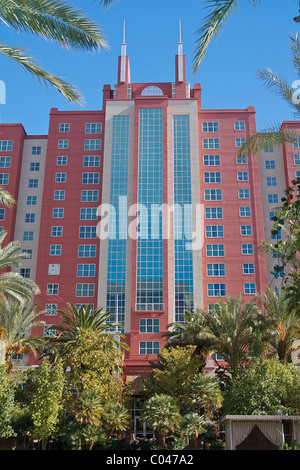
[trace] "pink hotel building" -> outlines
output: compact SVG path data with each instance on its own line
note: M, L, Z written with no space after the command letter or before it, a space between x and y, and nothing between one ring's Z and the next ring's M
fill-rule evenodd
M46 326L60 323L58 310L66 307L66 301L78 305L91 303L115 314L115 320L122 324L125 337L131 349L126 358L126 374L129 379L144 373L164 344L163 334L171 322L180 320L183 311L210 306L218 301L218 295L243 295L246 302L269 284L275 287L281 281L270 274L275 261L257 251L260 241L271 239L272 213L289 182L300 173L300 143L296 141L281 148L267 148L259 155L237 157L238 146L256 131L255 109L202 109L200 83L191 88L186 81L185 57L179 42L175 63L175 81L168 83L131 83L129 61L124 43L119 59L117 85L104 85L102 110L66 112L51 108L48 135L27 135L22 124L0 124L0 185L8 190L18 202L15 209L0 208L1 227L9 233L5 241L20 240L23 249L32 255L23 261L20 273L36 281L42 291L38 298L41 309L45 309L45 328L39 330L39 335L50 335L54 332ZM136 219L136 206L140 209L139 236L126 230ZM167 237L164 233L166 213L152 210L163 206L171 209ZM201 237L201 243L191 244L192 230ZM283 126L300 129L300 122L284 122ZM99 226L100 214L105 225ZM214 367L211 359L207 367Z

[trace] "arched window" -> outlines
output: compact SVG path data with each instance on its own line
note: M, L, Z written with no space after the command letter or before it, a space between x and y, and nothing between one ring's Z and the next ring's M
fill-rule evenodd
M163 93L161 89L155 86L148 86L143 90L141 94L144 96L162 95L163 95Z

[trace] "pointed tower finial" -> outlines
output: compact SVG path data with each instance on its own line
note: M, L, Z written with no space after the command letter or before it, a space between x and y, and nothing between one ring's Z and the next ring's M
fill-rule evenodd
M183 81L183 45L181 41L181 20L179 20L179 34L178 53L178 81L181 82Z
M124 19L123 28L123 42L121 46L121 61L120 78L120 82L124 83L125 82L126 66L126 52L125 33L125 21Z
M125 44L125 21L124 19L123 28L123 44Z

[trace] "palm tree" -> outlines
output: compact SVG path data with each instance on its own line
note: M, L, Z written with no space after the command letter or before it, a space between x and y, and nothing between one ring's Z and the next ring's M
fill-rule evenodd
M32 0L28 1L20 0L7 0L0 3L0 18L2 25L13 27L17 33L30 33L36 36L51 40L55 42L66 49L75 48L92 52L108 47L106 41L100 28L89 19L84 17L83 13L66 2L57 0ZM45 84L49 83L53 86L69 100L77 103L81 101L80 95L74 87L62 79L46 71L36 64L34 58L22 49L18 47L8 46L0 41L0 53L1 53L17 62L21 67L36 77Z
M5 296L10 296L20 301L27 300L27 301L31 300L33 294L38 294L40 291L37 285L32 280L25 278L18 273L14 272L6 272L8 271L0 273L0 298ZM7 234L8 233L4 231L0 233L0 271L9 268L19 268L21 260L27 257L27 255L21 251L21 245L19 241L13 241L9 243L4 247L1 246Z
M204 374L197 374L191 382L190 386L190 390L189 394L187 398L187 404L191 405L193 409L196 408L206 415L210 419L214 411L220 408L223 401L223 398L218 380L214 377L209 376Z
M214 348L215 340L214 335L208 330L207 317L205 310L198 309L193 313L187 311L182 314L183 318L183 322L174 322L168 325L169 331L162 336L169 338L166 347L186 346L189 345L195 346L194 354L201 358L201 370L205 365L210 352Z
M117 403L109 403L104 407L104 411L103 418L104 426L108 433L109 440L114 434L118 434L119 432L124 431L129 428L130 418L127 408L123 404Z
M145 402L143 412L143 419L147 421L157 434L160 443L163 449L166 449L166 435L171 432L173 432L179 427L181 420L181 416L177 399L165 394L156 394Z
M13 208L15 206L16 202L11 194L6 190L1 187L0 188L0 205L3 205L9 208Z
M73 405L72 410L74 413L75 420L82 426L83 430L82 434L83 434L88 442L88 449L92 451L95 441L95 436L98 433L94 431L99 428L102 423L103 407L103 402L101 397L95 391L91 390L86 390L82 392Z
M272 323L270 327L270 343L273 350L273 354L277 354L279 360L287 363L292 361L292 354L298 348L294 345L300 340L300 324L299 315L296 309L292 310L290 308L290 303L288 298L286 298L284 290L279 289L277 294L269 288L267 288L264 294L257 294L257 298L261 305L261 311L270 319Z
M4 296L0 301L0 341L4 346L5 361L6 363L8 372L11 372L13 367L13 356L16 354L26 354L30 352L36 355L42 350L45 340L39 336L31 335L31 329L46 324L39 319L45 312L36 313L39 304L35 304L27 308L25 302L20 302L13 298L8 299Z
M206 432L207 428L204 416L200 415L200 414L195 412L191 412L183 416L180 428L181 428L182 433L188 437L193 437L193 448L198 450L198 440L199 434Z

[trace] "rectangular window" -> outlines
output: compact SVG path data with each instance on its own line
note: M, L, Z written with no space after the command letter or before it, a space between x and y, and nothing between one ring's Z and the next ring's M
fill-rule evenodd
M277 204L279 201L278 195L276 194L268 194L268 203L275 204Z
M239 208L239 213L240 217L251 217L251 208L247 206L244 206Z
M78 258L95 258L96 256L96 245L79 245L78 248Z
M160 331L160 320L158 319L148 318L150 319L140 319L139 324L139 332L142 333L159 333Z
M68 163L68 156L57 156L57 158L56 165L59 166L66 166Z
M62 245L50 245L50 256L60 256L62 252Z
M55 180L56 183L65 183L67 179L67 174L65 173L56 173Z
M54 193L54 200L65 200L65 190L55 190Z
M91 134L102 133L102 123L96 122L98 123L86 123L85 126L85 133L87 134Z
M28 196L27 199L27 205L31 206L35 206L37 203L37 196Z
M59 284L57 283L49 283L51 284L47 284L47 295L58 295L59 291Z
M300 148L300 138L294 138L293 141L293 148Z
M207 276L212 277L214 276L221 277L225 276L225 265L224 263L218 264L220 263L210 263L208 264L207 265Z
M83 159L83 167L99 167L100 165L100 156L84 156Z
M234 124L234 130L238 131L243 130L245 130L245 121L236 121Z
M204 183L221 183L221 172L204 172Z
M49 264L48 267L48 275L59 275L60 273L60 264Z
M57 315L58 305L56 304L46 304L45 307L45 315L52 316L53 316Z
M243 274L254 274L255 272L254 263L244 263L243 266Z
M242 188L238 190L238 195L239 199L249 199L250 197L250 190L245 188Z
M275 212L269 212L269 219L272 223L273 220L273 217L275 217Z
M204 155L203 158L203 165L206 166L220 166L220 155Z
M26 250L22 250L22 253L26 254L27 256L21 259L32 259L32 250L30 249L24 249Z
M0 140L0 151L12 151L13 147L13 141L11 140Z
M280 240L282 239L282 235L280 230L271 230L271 239L274 240Z
M51 229L51 236L54 237L62 237L63 233L63 227L61 226L52 226Z
M94 295L95 288L95 284L83 283L78 283L80 284L76 284L76 297L93 297Z
M224 244L208 244L206 247L206 253L207 257L223 257L224 255Z
M98 173L94 173L90 172L92 173L83 173L82 176L82 184L99 184L100 174Z
M25 278L30 278L30 272L31 272L30 268L21 268L20 271L20 275Z
M99 199L99 191L97 190L83 190L81 193L81 202L97 202Z
M59 126L59 132L69 132L70 130L70 124L68 123L60 123Z
M300 165L300 154L295 154L294 157L294 164L296 165Z
M95 226L81 226L79 229L79 238L82 239L96 239L97 237L96 231L97 227Z
M220 147L220 142L219 138L205 138L202 140L203 144L203 149L219 149Z
M34 237L34 232L32 231L25 231L23 234L23 241L33 241Z
M253 255L254 253L253 244L242 244L242 254L245 255Z
M219 132L219 123L217 122L203 122L202 125L202 131L205 132Z
M5 208L0 208L0 219L1 221L5 220Z
M0 185L8 185L9 181L9 179L10 175L8 174L0 174Z
M11 164L11 157L0 157L0 168L10 168Z
M209 238L221 238L224 236L223 231L223 226L221 225L211 225L205 227L206 233L206 237Z
M51 326L49 325L44 325L44 331L43 336L46 337L52 337L56 335L56 331L55 328L51 328Z
M159 354L159 342L157 341L141 341L139 344L139 353L142 354Z
M64 209L62 208L53 208L53 211L52 218L56 219L59 218L63 218L64 216Z
M28 188L38 188L38 183L39 183L38 179L29 179L28 186Z
M36 162L31 162L30 165L30 171L35 172L40 171L40 163L38 162L34 163Z
M221 297L226 296L226 284L224 283L208 283L208 297L223 296Z
M239 171L237 174L237 181L248 181L249 179L248 172L246 171Z
M99 139L86 139L84 142L84 150L101 150L101 140Z
M277 186L277 178L275 177L267 177L266 180L267 186Z
M94 277L95 275L96 264L78 264L77 267L77 277Z
M68 149L69 147L69 140L65 139L60 139L58 142L58 149Z
M276 168L276 164L274 160L266 160L265 163L265 168L268 170L274 169Z
M206 207L205 210L205 218L208 219L222 219L223 217L223 211L222 207Z
M244 293L247 294L255 294L256 292L256 284L254 283L245 283L244 286Z
M25 215L25 223L33 223L35 222L35 218L36 216L37 215L28 213L26 214Z
M272 146L266 146L264 150L265 153L274 153L274 147Z
M246 140L245 138L236 138L235 141L235 146L237 147L241 147L245 144Z
M240 230L241 235L243 236L247 236L252 235L252 226L250 225L241 225Z
M32 155L41 155L42 151L42 147L40 146L33 146L32 149Z
M80 220L97 220L97 208L81 208L80 211Z
M236 163L239 164L247 164L248 160L248 158L246 154L241 154L243 155L237 155L236 158Z
M221 201L222 199L222 190L220 189L205 189L204 192L204 197L205 201Z

